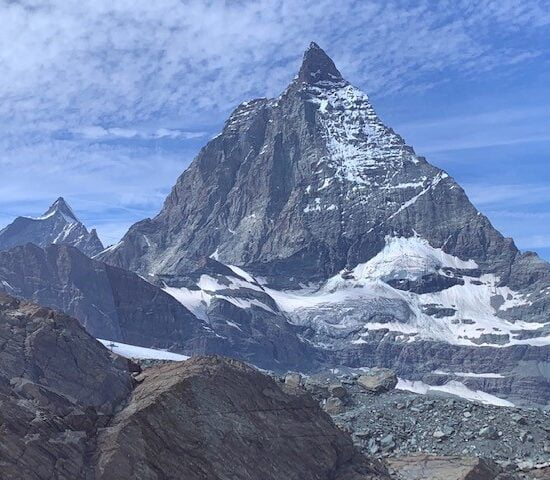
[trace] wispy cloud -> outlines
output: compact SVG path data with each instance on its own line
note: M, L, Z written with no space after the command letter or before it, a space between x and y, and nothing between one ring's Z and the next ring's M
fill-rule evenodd
M464 187L473 203L479 206L489 206L514 204L515 206L541 204L550 205L550 185L544 184L509 184L465 183Z
M74 136L89 139L103 140L110 139L144 139L148 140L163 139L192 139L204 137L207 132L195 132L175 129L159 128L154 131L145 131L141 130L117 127L106 128L101 126L85 126L74 129L70 131Z
M262 0L255 2L214 2L167 0L160 2L95 1L5 2L0 7L3 24L0 33L0 68L3 73L0 83L0 116L28 122L62 117L67 122L102 124L101 119L123 124L152 118L160 112L169 117L193 116L202 111L223 110L250 96L276 94L295 73L301 52L310 40L317 39L335 58L346 73L373 92L389 92L435 81L426 74L436 72L470 75L532 60L542 53L527 45L514 45L502 40L518 29L529 27L529 31L550 23L550 15L543 2L504 0L499 2L459 0L450 5L446 2L362 1L335 2L327 0Z

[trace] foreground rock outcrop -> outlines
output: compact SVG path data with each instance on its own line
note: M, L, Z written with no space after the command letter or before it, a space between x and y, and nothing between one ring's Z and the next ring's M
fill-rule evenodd
M120 358L112 358L108 351L86 333L76 320L52 310L21 301L0 293L0 477L4 479L72 479L83 478L90 451L93 451L98 428L108 423L119 405L127 398L133 387L128 360Z
M376 460L370 461L355 448L349 435L338 428L309 396L286 394L275 381L243 363L218 357L198 357L185 362L152 367L141 374L138 365L112 354L86 332L77 321L63 314L0 293L0 477L12 480L94 479L154 479L183 478L187 480L244 479L389 479L384 467Z
M107 479L134 478L153 479L164 478L207 479L227 478L244 479L363 479L386 478L382 467L357 454L348 435L335 427L329 417L308 397L291 395L285 392L270 378L238 361L226 360L219 357L198 357L182 363L149 368L139 379L142 383L136 388L127 406L101 434L99 440L98 478Z

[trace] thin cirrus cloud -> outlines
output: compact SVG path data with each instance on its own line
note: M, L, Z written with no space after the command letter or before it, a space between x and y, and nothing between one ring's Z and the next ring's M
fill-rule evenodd
M430 1L380 0L335 2L331 0L271 0L220 2L165 0L158 2L134 2L127 0L98 0L91 2L48 0L17 0L0 3L0 126L0 164L3 174L0 184L0 222L5 222L10 214L39 214L52 199L64 194L81 216L110 243L120 235L120 226L158 211L164 195L207 138L219 131L228 112L237 104L252 97L278 95L296 73L304 47L313 39L326 49L348 79L378 98L387 98L396 103L410 95L420 95L446 82L467 82L480 76L518 75L525 69L542 63L546 55L539 36L550 23L550 12L545 1L483 0ZM426 151L440 151L458 140L441 135L432 139L426 126ZM470 138L470 142L496 141L485 137ZM412 139L424 135L411 130ZM515 139L526 133L517 131Z
M143 139L147 140L166 139L181 139L186 140L204 137L207 132L195 132L182 130L163 128L159 128L154 131L146 131L126 128L114 127L107 128L96 125L94 126L84 126L69 131L73 136L95 140L118 139Z

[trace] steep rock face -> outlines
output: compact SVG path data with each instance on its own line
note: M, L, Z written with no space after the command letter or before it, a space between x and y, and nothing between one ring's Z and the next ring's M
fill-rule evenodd
M127 360L111 357L107 350L87 334L76 320L46 308L23 302L0 292L0 401L2 409L0 416L0 469L2 478L27 479L85 478L84 471L87 456L95 441L94 437L98 427L106 423L119 404L125 400L133 388Z
M335 427L330 420L309 397L300 397L284 393L273 380L239 362L213 357L198 357L183 363L151 368L144 372L144 380L135 390L129 403L99 438L99 455L97 463L97 476L102 479L139 478L143 479L184 478L189 480L243 478L284 479L378 479L387 478L383 468L356 454L348 435Z
M144 280L134 273L90 259L74 248L60 245L51 245L43 249L31 244L0 253L0 290L57 308L79 319L83 326L95 337L134 345L173 350L184 354L217 353L242 359L267 369L286 370L298 364L310 369L315 362L311 347L297 336L302 329L289 323L269 296L257 286L235 290L228 277L247 286L246 282L229 268L211 259L201 262L188 262L189 282L205 279L205 290L186 290L188 302L181 302L158 287ZM219 295L214 298L208 295L209 289L220 288ZM244 302L251 302L251 308L242 309ZM258 299L270 303L266 308ZM194 312L189 311L182 303L186 303ZM234 298L236 293L243 298Z
M61 245L51 245L43 249L31 244L0 253L0 290L47 305L57 308L77 318L92 336L126 343L161 348L176 348L181 351L202 351L201 342L212 335L205 324L169 295L132 273L91 259L72 247Z
M371 352L376 349L379 366L393 366L400 351L413 352L418 364L444 370L450 351L476 374L495 349L507 348L495 356L518 362L527 354L528 362L539 362L538 373L527 383L540 385L536 398L550 399L548 357L550 341L550 266L534 254L519 252L511 239L504 238L470 202L463 190L447 173L429 164L378 118L367 96L344 79L330 58L314 43L306 52L298 76L277 99L256 99L239 105L229 118L220 134L208 143L178 180L157 217L134 224L119 244L99 254L105 262L133 270L159 284L194 312L196 296L205 295L210 306L202 311L204 321L238 318L260 308L299 327L299 337L313 349L314 356L330 365L335 358L348 359L356 366L372 364ZM234 272L194 277L188 265L207 256L224 264ZM222 311L213 306L226 300L244 312L236 314L234 306ZM516 362L514 385L524 384ZM235 271L247 285L232 280ZM233 286L228 289L220 286L223 281Z
M108 261L144 273L167 273L177 271L180 257L215 254L221 262L243 266L275 283L287 284L292 278L310 282L326 278L349 266L370 260L383 246L385 235L410 237L417 233L437 248L441 247L459 258L473 259L491 271L506 272L518 253L511 240L503 238L471 204L460 187L443 171L430 165L379 119L366 96L343 79L333 63L317 45L313 44L306 52L299 75L278 99L261 99L243 103L232 114L220 135L208 143L188 169L181 175L158 217L134 225L116 248L104 255Z
M103 250L103 246L94 228L89 233L87 228L81 223L64 199L60 197L50 207L45 214L38 218L18 217L9 225L0 231L0 250L7 250L15 246L33 243L42 247L52 244L61 244L74 246L87 255L92 256Z

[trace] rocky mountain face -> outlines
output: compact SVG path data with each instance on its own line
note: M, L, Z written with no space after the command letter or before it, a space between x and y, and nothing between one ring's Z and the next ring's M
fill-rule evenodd
M64 199L60 196L40 218L18 217L9 225L0 231L0 251L9 249L15 246L33 243L44 248L51 244L60 244L74 246L87 255L91 257L104 249L95 229L89 231L78 219Z
M158 348L177 348L182 351L194 351L195 342L200 342L202 337L207 337L210 328L169 295L130 272L92 260L75 248L63 245L50 245L44 249L30 243L5 252L0 252L0 290L61 310L77 318L90 334L94 336L136 345L148 344Z
M511 239L504 238L470 202L462 188L445 172L429 164L379 119L366 95L346 81L323 50L313 43L306 52L298 75L278 98L246 101L232 113L221 133L207 144L177 182L158 216L133 225L120 243L102 252L98 257L107 263L135 271L173 296L204 321L248 333L251 316L261 316L294 331L298 339L309 346L294 368L305 370L313 364L395 367L400 375L415 381L436 371L502 375L484 386L492 393L545 405L550 399L550 266L532 253L520 253ZM207 258L218 261L219 270L197 274L194 264Z
M186 354L218 353L237 357L267 369L284 370L300 364L309 369L316 365L311 347L297 336L300 328L287 322L271 299L257 287L243 290L250 298L249 302L271 301L271 311L259 307L244 309L230 296L223 295L224 290L230 295L235 284L246 284L245 280L225 266L211 259L188 264L190 278L197 280L206 275L223 276L224 282L209 288L221 287L220 295L212 300L198 288L190 292L192 312L171 295L133 273L89 258L75 248L63 245L51 245L45 248L29 244L0 253L0 291L57 308L77 318L90 334L98 338L134 345L165 349Z
M310 397L287 394L274 380L239 362L215 357L198 357L190 361L151 368L141 374L137 365L113 355L84 331L77 321L63 314L0 294L0 399L3 405L0 420L0 467L3 478L32 480L77 479L90 480L132 478L148 479L181 478L192 480L241 478L355 480L390 479L380 462L359 454L348 435L339 429Z

